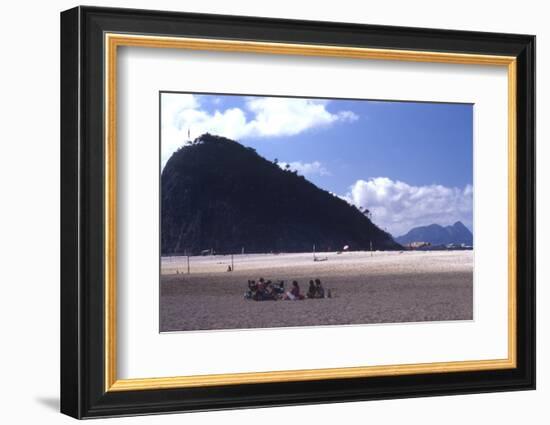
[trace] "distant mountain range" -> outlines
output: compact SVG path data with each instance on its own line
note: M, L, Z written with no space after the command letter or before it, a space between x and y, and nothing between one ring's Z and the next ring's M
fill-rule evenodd
M463 244L471 246L473 245L473 236L470 230L461 222L458 221L451 226L443 226L435 224L413 228L405 235L395 238L395 241L402 245L406 245L415 242L426 242L432 245L443 245L454 244L459 245Z
M283 252L311 252L314 244L317 251L330 250L340 250L348 244L350 250L367 250L371 248L379 250L402 249L389 234L380 229L358 209L336 196L318 187L290 169L283 170L276 162L269 161L257 154L255 150L228 139L208 134L204 134L191 143L182 147L172 155L164 167L161 177L161 251L163 255L182 253L196 254L210 250L221 253L239 253L243 250L248 253Z

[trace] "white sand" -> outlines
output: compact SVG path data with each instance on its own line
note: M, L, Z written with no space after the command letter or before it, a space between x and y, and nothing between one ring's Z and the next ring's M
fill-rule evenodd
M231 262L231 256L190 257L190 274L187 274L187 257L163 257L161 264L161 331L324 325L449 320L466 320L472 318L473 288L473 251L406 251L404 252L380 252L316 253L317 258L327 257L327 261L313 262L313 254L263 254L237 255L233 256L234 272L227 272L227 267ZM243 299L248 279L258 280L261 276L272 281L285 280L288 289L292 280L298 280L302 293L306 293L309 279L320 278L326 290L330 288L335 297L331 299L294 301L252 301Z

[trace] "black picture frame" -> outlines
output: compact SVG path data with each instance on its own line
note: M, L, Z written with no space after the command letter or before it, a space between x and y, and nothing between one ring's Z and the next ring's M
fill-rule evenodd
M530 35L504 34L321 22L91 7L78 7L61 12L61 412L76 418L82 418L320 403L535 389L535 37ZM106 32L130 33L287 43L304 43L321 45L515 56L517 61L517 367L513 369L321 380L113 392L105 391L104 288L104 191L105 183L104 144L104 36Z

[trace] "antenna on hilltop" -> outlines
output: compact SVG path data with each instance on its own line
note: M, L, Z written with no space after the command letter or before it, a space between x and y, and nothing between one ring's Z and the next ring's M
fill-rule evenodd
M188 141L190 142L191 141L190 134L190 128L188 128Z

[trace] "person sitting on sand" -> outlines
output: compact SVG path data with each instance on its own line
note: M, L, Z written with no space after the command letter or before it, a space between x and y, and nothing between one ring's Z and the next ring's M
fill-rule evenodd
M265 283L263 278L260 278L258 282L255 286L256 288L254 293L253 298L256 301L262 301L264 298L265 287Z
M278 297L272 284L271 280L267 280L265 287L265 291L264 298L266 300L276 300L279 298Z
M309 285L308 291L306 295L309 299L315 298L317 290L316 292L316 289L315 284L313 280L310 280Z
M263 293L265 289L265 282L263 278L260 278L257 284L257 291Z
M283 295L285 291L284 290L284 286L285 282L281 280L278 285L274 287L275 292L280 296L282 296Z
M254 301L259 301L276 300L277 298L273 291L272 285L270 280L266 282L263 278L260 278L257 287L256 291L253 297Z
M285 299L288 300L303 300L304 296L300 293L300 289L297 281L293 281L292 284L292 289L285 294Z
M247 284L248 288L244 295L245 299L253 299L256 292L257 287L256 286L255 281L251 280L248 280Z
M325 292L323 287L322 286L320 279L316 278L318 279L315 279L316 286L315 289L315 298L325 298Z

